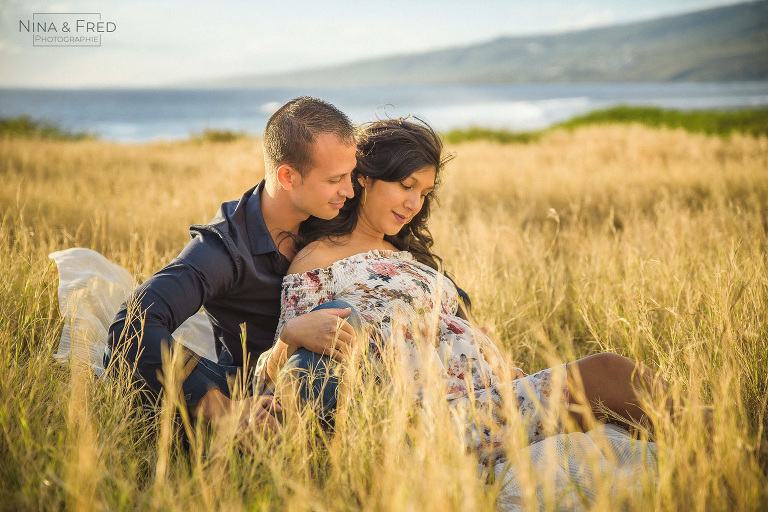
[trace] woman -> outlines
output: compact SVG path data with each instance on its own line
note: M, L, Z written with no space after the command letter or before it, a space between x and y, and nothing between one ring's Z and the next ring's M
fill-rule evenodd
M352 305L366 325L378 334L378 344L401 340L405 356L403 370L417 392L426 366L418 340L435 339L433 355L446 386L446 395L452 405L471 401L489 404L500 401L504 388L516 395L519 409L527 420L529 442L537 441L547 434L544 425L553 419L546 414L550 399L569 405L578 403L589 406L598 418L605 418L604 410L634 422L644 417L637 394L642 388L664 393L666 386L632 360L610 353L595 355L527 376L516 368L510 377L496 348L484 333L473 330L463 311L455 284L439 270L441 259L431 251L433 241L427 226L434 193L446 160L439 137L425 122L413 118L376 121L364 127L359 145L360 154L352 182L356 192L333 221L308 222L302 227L300 249L283 281L281 318L277 329L276 344L267 364L269 376L275 378L287 355L287 346L278 338L285 321L329 301L342 300ZM500 442L487 432L479 434L473 429L474 447L483 450ZM339 361L347 355L349 347L343 344L330 355ZM571 406L571 415L583 429L587 420Z

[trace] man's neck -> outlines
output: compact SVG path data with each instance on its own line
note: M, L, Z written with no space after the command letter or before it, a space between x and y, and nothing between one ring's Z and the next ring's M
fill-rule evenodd
M284 233L297 234L300 224L309 217L306 214L295 209L282 188L265 186L262 190L260 199L262 214L266 225L279 251L292 260L294 253L293 244L286 240Z

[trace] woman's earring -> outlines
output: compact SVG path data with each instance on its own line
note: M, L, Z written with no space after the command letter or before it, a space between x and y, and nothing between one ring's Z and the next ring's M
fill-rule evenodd
M363 187L363 196L362 205L365 205L367 200L367 188Z

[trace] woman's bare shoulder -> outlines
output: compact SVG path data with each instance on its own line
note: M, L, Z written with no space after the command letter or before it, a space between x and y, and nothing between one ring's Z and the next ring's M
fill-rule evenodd
M288 274L299 274L320 268L324 269L329 266L337 260L338 246L322 239L309 244L296 254L288 270Z

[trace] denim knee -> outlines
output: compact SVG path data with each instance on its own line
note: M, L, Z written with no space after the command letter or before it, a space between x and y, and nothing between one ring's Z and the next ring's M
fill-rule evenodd
M339 380L337 373L338 363L330 357L312 352L304 348L299 348L291 356L281 370L279 379L285 376L290 376L298 386L296 390L301 403L313 403L317 408L318 415L324 423L331 424L336 405Z
M344 319L350 324L358 335L361 333L362 327L362 320L359 314L354 307L344 300L337 299L319 305L312 310L313 311L324 309L342 309L349 308L351 311Z

